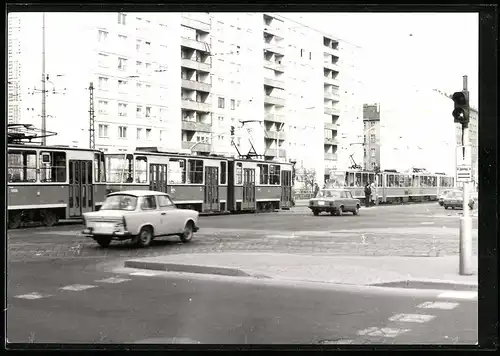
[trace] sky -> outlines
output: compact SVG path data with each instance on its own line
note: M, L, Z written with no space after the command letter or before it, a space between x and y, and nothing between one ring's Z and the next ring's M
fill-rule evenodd
M382 93L397 93L397 88L402 85L408 85L420 88L438 89L447 93L451 93L462 90L463 75L468 75L468 86L471 106L478 107L478 49L479 43L478 14L474 13L301 13L282 13L284 17L290 18L333 35L338 38L360 47L360 73L364 87L365 102L376 102Z

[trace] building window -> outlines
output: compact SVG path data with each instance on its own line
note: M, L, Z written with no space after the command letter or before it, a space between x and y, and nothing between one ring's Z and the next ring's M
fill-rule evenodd
M223 122L224 121L224 117L222 116L218 116L218 120L219 122Z
M142 128L137 128L136 133L137 131L136 135L136 139L139 140L142 138Z
M127 138L127 127L125 126L119 126L118 129L118 137L121 138Z
M364 150L364 157L368 156L367 155L367 152L365 148Z
M99 114L107 114L108 112L108 101L100 100L99 100L98 105L99 105L98 112L99 110Z
M375 157L376 155L376 151L373 147L371 150L370 148L371 153L371 157Z
M371 167L372 169L375 168L376 164L376 162L372 161L371 163Z
M136 61L136 72L137 74L141 74L142 72L142 62L140 61Z
M145 43L145 50L146 54L150 54L151 52L151 42L147 41Z
M371 127L374 127L375 126L375 122L373 121L371 121L370 124Z
M235 110L235 107L236 103L234 99L231 99L230 103L231 107L231 110Z
M127 15L122 13L118 13L118 24L125 25L126 25L126 17Z
M126 70L127 66L127 59L119 57L118 60L118 69L124 71Z
M98 61L98 65L101 67L107 68L108 66L108 62L109 56L105 54L99 53Z
M160 141L164 141L164 133L165 131L164 130L160 130Z
M303 57L305 50L303 49L301 49L300 56Z
M375 143L376 141L376 136L375 134L371 134L370 137L370 139L371 143Z
M100 124L99 123L98 129L98 133L100 138L107 138L108 136L108 125Z
M142 40L136 40L136 50L139 51L140 51L142 43Z
M99 42L105 42L107 40L108 32L103 30L99 30L98 33L98 38Z
M218 99L218 108L224 108L225 106L225 102L224 98L220 97Z
M137 105L136 110L136 117L142 117L142 107L141 105Z
M146 63L145 66L145 71L147 75L150 75L151 73L151 65L150 63Z
M146 109L145 114L146 118L150 118L151 116L151 107L147 106Z
M98 81L99 89L102 90L108 90L108 78L103 77L99 77Z
M151 134L152 130L150 129L146 129L146 140L150 141L151 139Z
M127 81L123 80L118 80L118 91L122 93L125 93L126 91L127 85Z
M119 116L127 116L127 105L128 104L120 103L118 105L118 110Z

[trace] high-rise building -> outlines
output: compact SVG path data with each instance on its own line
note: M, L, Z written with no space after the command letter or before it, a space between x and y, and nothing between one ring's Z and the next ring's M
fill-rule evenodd
M107 151L128 150L136 147L159 146L173 151L186 150L200 154L216 153L229 155L255 153L269 159L295 161L298 166L316 170L320 184L330 170L346 168L349 162L352 138L343 141L338 132L355 121L362 126L362 106L355 98L359 85L353 80L352 51L338 39L279 15L266 13L107 13L78 14L46 13L45 26L46 98L46 130L59 132L57 136L48 138L47 143L86 147L89 143L89 85L94 85L95 129L95 147ZM22 23L18 38L21 50L10 50L9 63L24 62L19 93L19 109L10 101L10 119L14 121L16 109L19 114L16 119L41 127L41 61L41 13L25 14L9 14L9 43L14 43L15 18ZM345 162L339 162L340 144L348 145L341 156ZM25 27L22 19L28 16L30 25Z
M7 95L8 107L8 124L19 123L21 115L21 102L22 98L20 93L22 88L20 80L22 72L20 35L21 25L21 19L17 16L13 15L8 17L8 64L7 77L8 91Z

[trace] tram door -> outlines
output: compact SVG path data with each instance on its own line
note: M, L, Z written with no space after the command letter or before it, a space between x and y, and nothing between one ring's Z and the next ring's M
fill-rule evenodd
M92 160L69 160L69 217L80 217L83 213L95 210L94 207L94 194L92 180L93 171L92 166Z
M206 210L213 211L220 211L219 198L219 189L218 178L219 168L215 167L205 166L205 182L204 205Z
M149 190L156 191L166 193L168 192L167 181L167 164L150 164L150 183Z
M250 209L252 210L256 208L255 199L255 169L251 169L245 168L243 171L243 188L242 207L241 205L242 210Z
M287 208L291 207L292 196L291 177L291 171L281 171L281 200L282 208Z

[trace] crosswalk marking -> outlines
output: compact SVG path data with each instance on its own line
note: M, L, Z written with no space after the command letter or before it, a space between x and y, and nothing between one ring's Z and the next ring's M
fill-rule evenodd
M110 277L105 279L98 280L94 281L100 283L105 283L116 284L132 280L127 278Z
M15 298L32 300L39 299L47 297L50 297L50 295L43 295L39 293L35 292L31 293L22 295L15 296Z
M425 302L418 305L417 308L430 309L434 309L451 310L455 308L459 305L459 303L451 302L433 302L427 301L429 302Z
M366 329L358 331L357 334L361 336L374 336L379 337L377 336L384 337L393 338L404 333L411 331L411 329L386 328L386 327L381 328L375 327L371 327Z
M97 286L89 285L74 284L76 285L71 285L60 288L61 290L74 291L82 291L88 289L94 288Z
M436 317L432 315L418 314L397 314L389 318L390 321L405 322L425 323L435 318Z
M471 300L477 298L477 292L475 291L448 291L442 293L438 295L438 298L443 299L466 299Z

